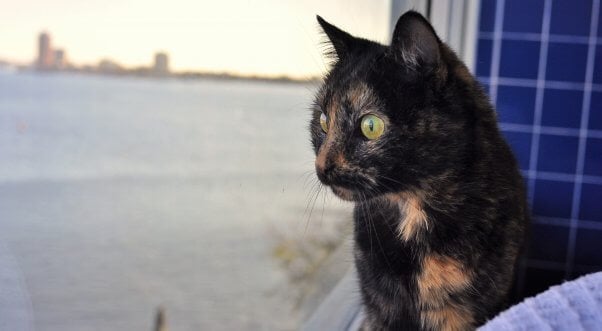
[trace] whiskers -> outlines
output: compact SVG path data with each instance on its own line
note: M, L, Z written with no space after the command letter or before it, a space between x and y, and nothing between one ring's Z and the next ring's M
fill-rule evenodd
M323 194L322 205L322 219L324 215L325 200L326 190L324 190L324 185L319 181L317 177L313 176L313 170L309 176L304 176L306 177L304 185L304 189L307 185L307 181L311 182L311 188L310 188L304 212L303 214L306 218L304 231L304 235L307 233L313 212L317 201L319 200L320 194Z
M356 206L356 220L362 222L361 226L365 227L368 237L370 248L369 250L371 255L378 254L383 256L383 259L389 268L393 269L391 261L389 260L390 252L387 252L384 240L397 232L393 225L389 223L385 211L381 209L384 205L380 206L381 202L377 201L389 193L394 189L381 184L383 176L370 176L370 180L364 176L357 176L355 185L361 189L354 189L354 202ZM313 171L303 174L304 180L304 187L308 189L308 194L304 214L305 223L304 236L308 234L310 223L315 214L314 211L319 200L322 200L322 213L320 217L320 222L323 220L328 188L320 182ZM389 179L389 184L394 180Z
M392 270L393 268L388 258L388 255L379 236L379 231L376 226L375 221L375 215L371 213L378 211L379 215L382 217L384 216L382 211L373 208L369 209L369 204L372 203L368 201L373 198L367 198L365 192L358 192L359 200L357 203L357 206L361 214L362 220L367 223L367 227L370 244L370 255L373 255L374 251L373 236L376 240L376 242L388 267ZM378 196L383 195L375 188L368 188L370 196ZM386 224L390 231L393 231L385 221L384 223ZM384 221L382 218L381 222Z

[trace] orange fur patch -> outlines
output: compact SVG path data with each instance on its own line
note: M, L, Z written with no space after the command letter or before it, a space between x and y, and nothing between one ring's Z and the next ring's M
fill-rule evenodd
M450 331L455 331L474 330L475 328L473 319L470 313L461 307L449 305L451 306L434 310L426 311L422 313L422 320L423 326L428 326L435 330Z
M423 324L428 325L438 330L464 330L473 328L472 324L474 321L471 313L465 308L450 300L450 295L465 290L469 288L473 274L463 266L461 262L450 257L434 254L425 256L422 265L422 270L417 280L421 312L421 316Z
M428 221L427 216L422 207L422 202L418 195L402 193L390 196L389 195L389 200L398 206L403 218L400 222L398 230L398 234L401 239L407 242L413 238L416 238L423 229L428 229Z

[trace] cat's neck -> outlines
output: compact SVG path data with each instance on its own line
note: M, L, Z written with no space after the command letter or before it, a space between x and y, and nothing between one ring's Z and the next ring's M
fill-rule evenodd
M424 246L409 242L417 235L423 235L423 231L428 227L426 216L417 201L406 197L399 197L387 196L356 203L355 212L355 234L356 248L362 251L369 262L381 267L385 270L403 274L407 270L413 270L417 261L418 253L424 250Z
M456 218L455 211L460 210L465 199L460 193L456 192L457 186L450 183L441 189L415 190L388 194L362 202L356 202L355 213L355 223L356 247L366 252L378 264L387 264L391 260L404 262L398 266L403 268L412 267L406 264L414 264L423 256L428 253L454 243L442 241L439 234L444 233L462 235L458 231L458 227L448 220Z
M428 245L428 236L437 225L437 221L444 217L451 217L459 210L466 200L465 192L461 190L460 185L453 179L457 177L450 172L446 172L438 176L422 181L418 187L394 193L389 193L362 203L358 201L356 209L365 213L356 214L356 217L368 219L372 217L376 221L385 222L388 238L406 244L411 243L413 247L420 245ZM372 235L384 236L383 232Z

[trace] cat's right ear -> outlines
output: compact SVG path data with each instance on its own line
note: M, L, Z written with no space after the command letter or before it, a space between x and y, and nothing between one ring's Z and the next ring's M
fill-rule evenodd
M344 31L331 24L326 21L321 17L317 14L316 18L322 29L328 38L335 52L329 51L325 52L330 56L334 56L339 59L343 59L352 51L356 38Z
M413 11L408 11L399 18L394 30L391 46L391 51L398 62L402 63L408 67L416 69L420 67L426 69L432 69L438 66L440 62L440 41L433 28L426 18L417 12Z

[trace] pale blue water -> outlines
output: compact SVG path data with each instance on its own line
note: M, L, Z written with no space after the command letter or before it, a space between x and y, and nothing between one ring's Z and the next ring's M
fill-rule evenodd
M306 127L312 87L308 85L237 82L160 80L0 72L0 278L1 330L30 326L36 330L150 330L155 309L160 303L166 307L170 330L278 330L294 328L299 322L289 305L285 278L270 255L273 230L303 231L307 217L303 215L309 191L303 187L305 174L314 168Z

